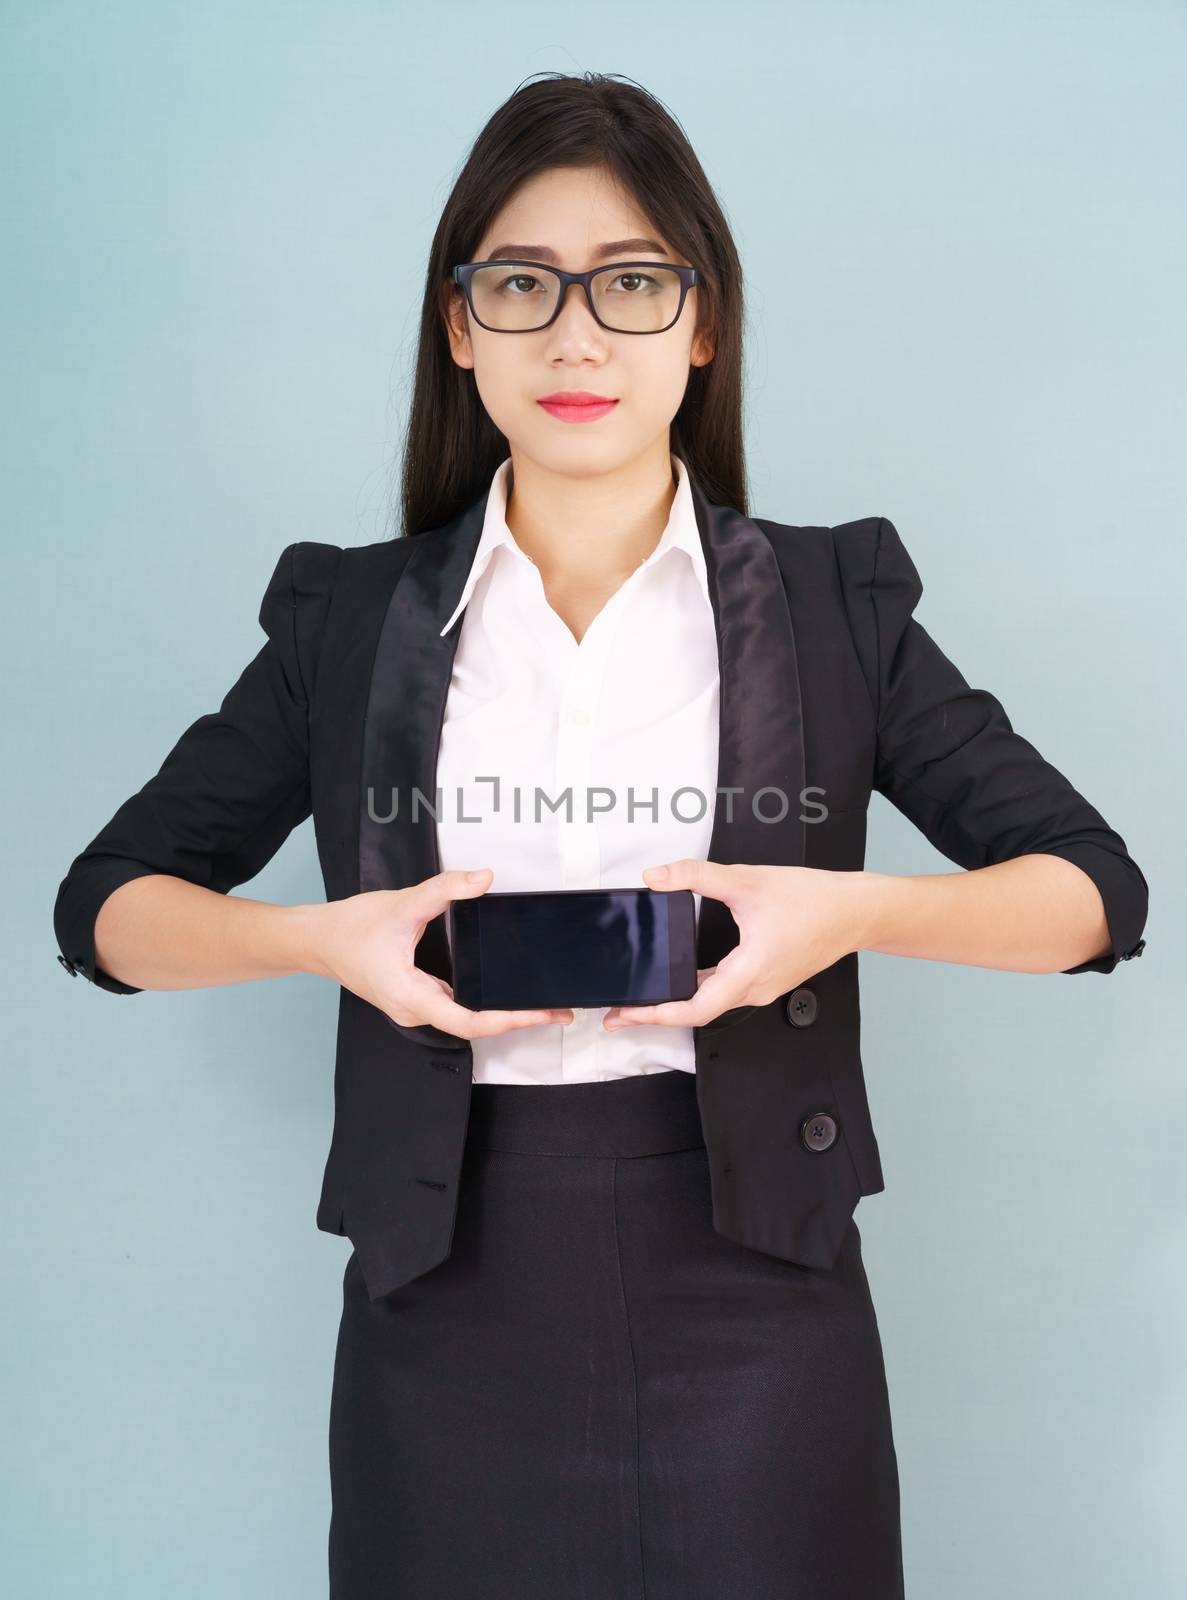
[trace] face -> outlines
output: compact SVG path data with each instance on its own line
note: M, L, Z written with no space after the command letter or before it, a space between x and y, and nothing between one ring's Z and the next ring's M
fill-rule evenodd
M513 458L524 457L553 472L576 476L607 472L668 441L668 429L685 395L690 366L706 364L713 351L695 332L698 287L689 288L679 319L668 330L650 335L608 331L597 322L579 286L570 286L555 322L539 331L506 333L484 329L473 320L460 289L454 284L448 326L452 357L460 367L472 368L482 404L510 445ZM548 170L529 179L491 221L471 259L478 261L507 256L578 272L631 260L693 265L672 252L609 171L593 168ZM543 408L541 397L579 389L617 401L594 420L570 421ZM531 292L531 278L517 279L509 269L512 291ZM601 247L621 241L608 256ZM639 282L622 278L628 291Z

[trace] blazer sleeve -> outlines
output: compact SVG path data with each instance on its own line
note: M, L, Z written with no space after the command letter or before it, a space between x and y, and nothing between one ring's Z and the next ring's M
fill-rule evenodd
M1057 855L1081 868L1099 889L1112 941L1111 953L1063 971L1111 973L1120 961L1142 955L1148 904L1148 884L1122 839L1072 784L1014 729L1001 703L989 691L971 686L913 615L923 589L920 577L893 523L884 516L841 525L831 531L848 619L876 711L877 741L873 786L918 827L944 856L968 870L1032 853Z
M288 545L279 558L260 605L259 622L268 639L224 697L218 710L199 717L179 738L152 779L125 802L72 863L57 893L53 916L61 966L73 976L80 973L101 989L123 995L142 992L96 967L94 925L103 902L120 884L151 873L175 876L224 894L256 875L276 853L291 831L310 815L308 707L322 629L342 551L334 545L300 542Z

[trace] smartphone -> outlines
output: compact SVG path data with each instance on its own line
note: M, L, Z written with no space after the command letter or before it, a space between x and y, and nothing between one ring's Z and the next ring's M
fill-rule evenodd
M492 892L449 903L446 928L452 955L454 999L469 1009L595 1008L622 1005L645 1005L690 998L697 990L694 893L690 890L654 891L646 888Z

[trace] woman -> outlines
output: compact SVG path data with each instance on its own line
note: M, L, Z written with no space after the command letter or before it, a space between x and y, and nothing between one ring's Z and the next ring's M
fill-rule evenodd
M860 1072L856 959L859 949L1030 972L1107 972L1142 951L1147 885L1118 835L936 647L911 615L922 586L895 528L883 517L822 529L756 522L747 516L741 438L741 272L723 215L681 130L636 86L592 75L548 78L519 90L484 128L447 204L431 250L404 486L405 538L356 550L302 542L284 551L260 610L268 642L214 714L199 721L70 868L54 913L65 966L120 994L316 971L341 985L335 1129L317 1223L351 1238L330 1411L332 1600L394 1595L521 1600L844 1600L903 1594L898 1479L880 1342L852 1210L883 1183ZM443 912L488 890L633 885L695 893L700 987L690 1001L589 1011L470 1012L453 1001ZM908 880L862 871L866 806L876 786L965 871ZM327 890L326 904L280 908L232 896L312 811ZM590 813L500 807L497 785L601 795ZM447 796L429 828L386 798L386 785ZM689 789L711 798L694 817L674 797Z

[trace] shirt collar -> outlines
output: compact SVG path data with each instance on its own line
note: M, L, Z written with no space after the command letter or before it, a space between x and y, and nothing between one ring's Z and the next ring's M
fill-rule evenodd
M440 631L441 636L447 633L469 602L475 587L498 549L505 548L526 565L533 565L515 540L506 522L507 484L512 462L509 456L495 469L487 498L483 527L466 582L454 611ZM641 565L652 566L672 548L683 550L691 563L706 604L712 609L705 558L693 502L687 468L679 455L669 452L678 482L668 521L656 547Z

